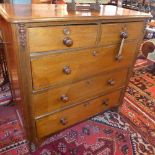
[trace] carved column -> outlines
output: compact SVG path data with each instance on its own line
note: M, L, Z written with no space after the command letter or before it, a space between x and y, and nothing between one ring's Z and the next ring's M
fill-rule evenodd
M26 31L25 24L21 23L19 23L18 26L19 39L19 43L22 51L24 51L26 46Z

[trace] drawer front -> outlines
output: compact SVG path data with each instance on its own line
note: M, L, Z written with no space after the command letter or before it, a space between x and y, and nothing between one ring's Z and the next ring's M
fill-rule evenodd
M39 116L62 108L75 103L85 101L83 100L89 99L104 93L108 91L112 91L116 88L122 87L125 83L128 71L127 67L125 69L104 74L99 75L79 82L68 85L50 90L46 91L43 93L33 94L32 100L33 104L34 116Z
M133 40L137 39L144 34L143 32L144 27L144 23L140 22L135 22L131 23L124 23L108 24L102 24L101 29L102 33L100 43L98 44L103 45L113 44L121 42L121 33L123 32L127 32L128 36L126 40Z
M90 77L106 70L119 68L123 66L123 67L128 66L132 63L136 49L137 45L136 43L127 43L126 45L125 43L122 53L122 58L119 62L116 58L117 55L119 50L119 45L110 46L96 49L91 49L72 52L59 53L48 55L43 56L36 59L32 59L31 64L32 71L33 89L36 90L51 86L52 86L78 80Z
M88 102L83 103L72 108L70 108L64 111L36 120L36 124L37 134L39 138L43 138L43 137L56 132L72 125L86 119L103 111L108 108L113 107L118 105L121 91L117 91L112 93L95 99Z
M96 43L97 31L98 28L97 25L81 25L79 26L58 26L42 27L32 28L28 28L28 34L29 48L30 52L41 52L53 50L58 50L71 48L75 48L86 47L95 46Z

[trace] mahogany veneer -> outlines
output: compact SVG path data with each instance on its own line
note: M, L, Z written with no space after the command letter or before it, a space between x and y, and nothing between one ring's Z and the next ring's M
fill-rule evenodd
M11 88L14 100L19 103L23 118L24 125L27 135L29 141L36 144L40 142L46 137L79 122L89 118L109 108L119 106L122 101L123 94L128 82L139 46L143 37L145 22L151 15L130 10L114 7L116 6L101 6L100 12L86 11L68 12L65 5L36 4L30 5L18 5L2 4L0 7L0 29L2 33L4 42L11 83Z

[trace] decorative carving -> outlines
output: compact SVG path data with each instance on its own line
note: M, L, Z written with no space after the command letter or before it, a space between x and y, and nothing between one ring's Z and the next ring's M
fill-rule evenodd
M25 49L26 43L26 31L25 24L21 23L19 24L18 25L19 28L18 29L19 37L20 45L22 49Z

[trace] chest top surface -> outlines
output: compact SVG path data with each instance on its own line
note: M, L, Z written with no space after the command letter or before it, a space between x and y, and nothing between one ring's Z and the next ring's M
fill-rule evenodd
M95 20L122 19L133 19L148 18L152 15L145 13L131 10L118 7L109 5L101 5L100 7L100 11L98 12L92 11L86 10L88 11L67 11L67 5L65 4L56 4L58 5L52 4L34 4L26 5L18 4L14 5L8 4L1 4L0 7L0 15L4 18L9 22L13 23L26 22L35 22L54 21L62 21L81 20Z

